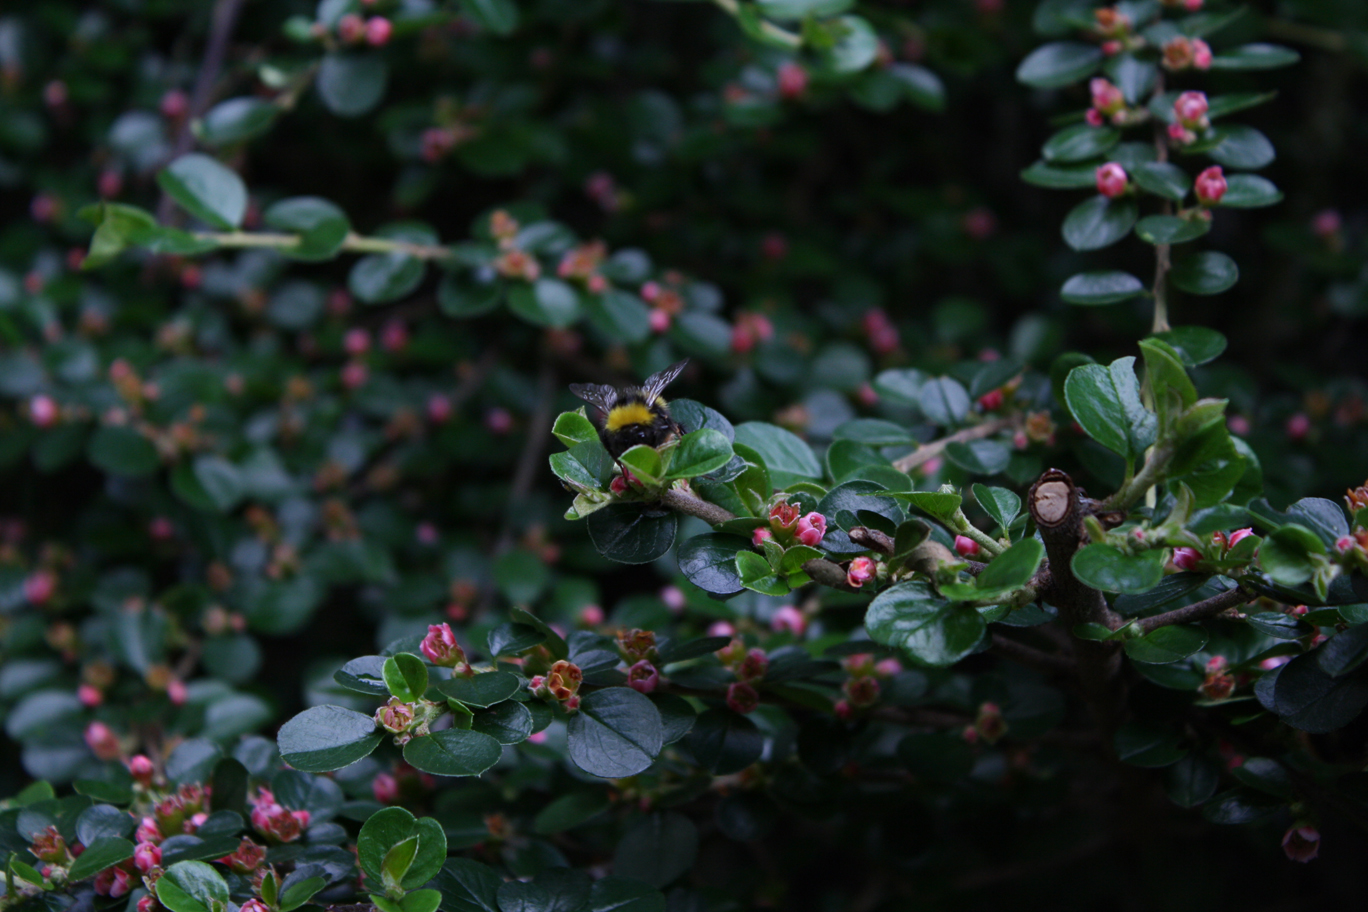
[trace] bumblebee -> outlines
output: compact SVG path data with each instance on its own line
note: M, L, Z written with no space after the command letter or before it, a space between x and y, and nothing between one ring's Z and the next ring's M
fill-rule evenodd
M686 358L648 377L640 387L619 388L602 384L572 384L569 388L572 393L598 409L594 421L605 449L616 460L635 444L659 447L685 431L671 416L662 392L680 373L688 362Z

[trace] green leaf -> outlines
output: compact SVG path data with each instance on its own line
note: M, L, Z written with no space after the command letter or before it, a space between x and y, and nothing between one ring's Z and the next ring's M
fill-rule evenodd
M1103 53L1096 45L1067 41L1044 44L1032 52L1019 65L1015 73L1017 81L1034 88L1046 89L1062 87L1083 79L1095 72L1103 59Z
M567 447L580 443L599 439L597 430L581 409L573 412L563 412L557 418L551 432Z
M1180 244L1202 237L1210 231L1211 223L1203 219L1190 219L1169 215L1151 215L1139 220L1135 228L1136 235L1147 243L1154 244Z
M231 230L239 227L246 212L247 202L247 190L242 180L236 173L209 156L199 153L190 153L179 157L157 175L158 184L169 196L194 217L220 230Z
M495 308L503 298L503 284L493 280L481 282L463 271L452 270L444 273L437 290L438 306L442 313L453 318L469 318L487 313Z
M1134 765L1149 768L1157 768L1171 765L1182 759L1189 752L1182 745L1179 733L1140 722L1130 722L1121 726L1114 737L1114 744L1119 760Z
M1175 260L1170 276L1174 285L1182 290L1201 295L1212 295L1220 293L1232 287L1238 279L1239 271L1234 261L1224 254L1213 251L1205 251Z
M879 419L858 418L841 423L832 433L835 440L848 440L858 442L870 447L898 446L907 445L914 441L908 429L893 422Z
M155 888L157 899L172 912L225 912L229 899L229 889L222 877L212 866L199 861L182 861L169 866L157 881Z
M615 288L611 288L600 294L586 294L579 299L590 322L610 339L626 343L641 343L650 335L650 309L639 297Z
M649 563L666 553L674 542L678 524L675 514L632 503L614 503L587 516L586 523L590 538L596 548L603 556L620 563L635 564Z
M1125 237L1131 230L1137 220L1137 210L1135 202L1129 199L1110 199L1099 194L1079 204L1066 216L1061 229L1063 239L1074 250L1083 251L1100 249L1111 245Z
M277 739L281 757L293 767L306 772L326 772L343 767L369 754L378 744L383 736L372 717L337 706L323 705L309 708L282 725Z
M1049 189L1076 189L1093 188L1096 184L1096 166L1092 163L1077 165L1051 165L1043 160L1039 160L1020 172L1019 176L1026 183Z
M1156 417L1145 408L1140 396L1139 382L1134 371L1134 357L1129 356L1115 360L1109 367L1093 364L1080 365L1069 372L1064 385L1065 401L1074 418L1089 436L1109 449L1127 459L1137 459L1155 441Z
M87 446L87 456L95 466L111 474L132 477L139 477L152 474L160 468L160 458L153 443L132 427L112 425L100 426L91 437Z
M1005 593L1025 585L1034 575L1044 557L1044 546L1038 539L1026 538L1014 544L1001 554L994 558L975 580L975 587L984 593ZM986 599L994 596L985 594Z
M479 775L496 763L503 749L496 739L486 734L470 730L452 728L415 738L403 747L404 760L420 771L442 776L461 777Z
M483 28L500 36L508 36L516 30L520 21L519 11L515 0L459 0L459 4L464 14Z
M579 320L581 316L579 297L574 288L564 281L552 278L541 278L530 284L520 283L512 285L508 293L508 306L512 312L533 325L564 329Z
M1208 156L1219 164L1229 168L1241 170L1257 170L1271 163L1276 157L1275 149L1265 135L1251 127L1235 125L1215 128L1219 142L1207 151Z
M768 471L775 487L782 490L801 480L819 480L822 476L822 467L809 445L795 434L783 428L765 422L751 421L735 427L735 443L749 447L759 455Z
M1126 653L1133 661L1151 664L1168 664L1182 660L1200 651L1208 643L1208 635L1202 628L1191 625L1170 625L1156 629L1143 637L1124 640L1123 646Z
M1368 677L1362 674L1333 677L1320 667L1318 655L1313 652L1295 658L1285 665L1263 675L1256 686L1255 694L1261 704L1287 724L1300 730L1318 734L1332 732L1352 722L1368 704Z
M1368 659L1368 625L1357 625L1339 632L1317 650L1318 662L1323 671L1333 677L1340 677L1356 669Z
M989 487L979 484L973 484L972 490L975 500L989 515L1005 533L1021 510L1021 498L1012 491L998 487Z
M642 772L652 764L663 746L663 727L660 714L648 698L632 689L624 687L609 687L590 693L583 698L579 711L570 717L567 727L567 752L574 765L591 775L603 778L622 778Z
M382 881L388 867L391 878L406 891L417 888L438 876L446 856L447 842L444 830L436 820L430 817L418 818L404 808L390 807L375 812L366 821L357 837L357 862L370 880L377 882ZM393 855L394 851L411 841L412 849L404 849L402 855Z
M735 560L738 576L743 587L762 594L776 597L786 595L791 589L785 580L781 579L776 571L764 557L752 551L743 550L736 553Z
M282 109L276 105L256 97L246 96L224 100L211 108L195 126L196 135L206 145L216 147L245 141L260 135L268 130Z
M1163 576L1162 551L1149 551L1134 555L1127 555L1113 546L1102 544L1090 544L1076 552L1070 564L1076 577L1087 586L1107 592L1130 593L1144 592L1159 584Z
M428 674L426 666L421 658L409 653L401 653L385 659L382 672L389 693L404 702L413 702L421 698L428 688Z
M408 870L417 851L419 839L412 836L394 845L385 856L380 866L380 881L388 894L393 895L403 893L399 883Z
M422 260L403 252L394 251L367 255L360 258L353 265L348 277L348 287L357 298L368 304L379 304L399 299L411 293L422 281L426 268ZM425 226L414 223L398 223L383 227L376 232L376 237L422 245L430 245L436 242L436 236Z
M1244 785L1275 797L1290 800L1296 797L1287 769L1278 761L1265 757L1251 757L1231 769L1232 775Z
M1220 775L1219 768L1213 763L1195 754L1189 754L1168 768L1165 777L1165 788L1170 799L1179 806L1185 808L1197 807L1207 801L1214 793L1219 782Z
M881 71L900 85L904 95L910 103L924 110L936 113L944 111L946 104L946 92L943 82L937 74L927 68L914 64L898 62L890 65Z
M953 464L971 473L983 475L993 475L1005 471L1011 461L1012 451L1004 441L985 439L967 441L955 441L948 444L944 451L947 459Z
M864 18L857 16L843 16L824 25L834 26L835 40L831 45L817 48L819 57L827 70L837 74L855 73L865 69L878 57L879 36Z
M436 682L435 689L446 697L470 706L481 708L493 706L511 698L520 689L521 681L519 676L506 671L481 672L471 677L457 675L447 680Z
M684 434L675 450L669 468L664 477L668 479L691 478L711 472L726 465L733 456L731 443L722 432L711 429L703 429Z
M1131 172L1131 176L1137 185L1149 192L1175 202L1182 202L1193 184L1190 176L1182 169L1170 163L1164 162L1146 162L1138 165Z
M750 719L729 709L708 709L698 716L692 729L683 742L700 766L717 775L727 775L741 771L760 759L764 745L764 736Z
M442 901L442 894L436 889L423 889L409 892L404 896L400 903L400 912L436 912ZM282 908L281 912L288 912L287 908Z
M324 104L332 113L344 118L357 117L368 112L377 105L384 96L388 78L388 66L378 53L331 52L325 55L317 71L315 85Z
M1124 98L1129 105L1138 105L1153 91L1159 68L1152 62L1139 60L1132 53L1122 53L1107 59L1104 65L1104 71L1122 92Z
M1114 304L1146 293L1146 288L1140 280L1128 273L1119 271L1100 271L1076 274L1066 281L1061 290L1061 298L1069 304L1088 306L1098 306Z
M1276 814L1284 808L1286 803L1243 787L1237 787L1220 793L1203 805L1202 816L1209 822L1220 825L1237 825L1254 823L1268 818Z
M594 791L577 791L559 796L544 807L535 817L533 823L533 831L540 835L550 835L572 829L596 818L608 809L611 803L606 793L600 790Z
M446 912L501 912L497 900L497 891L504 880L495 870L474 860L463 858L451 858L445 862L435 881L435 885L443 897L442 909Z
M1049 138L1043 145L1041 151L1043 159L1053 166L1064 165L1098 159L1118 144L1121 135L1119 131L1110 127L1092 127L1083 123L1061 130ZM1082 187L1096 187L1096 166L1090 166L1092 177L1090 182L1076 185Z
M282 249L286 255L299 260L312 261L328 260L336 256L351 230L351 225L344 212L332 202L319 197L304 196L284 199L270 206L262 216L268 226L279 230L297 233L300 238L296 247Z
M944 426L952 426L961 422L967 416L971 403L967 392L960 382L950 377L940 377L928 380L921 385L918 397L918 403L929 421Z
M292 881L281 893L279 899L279 906L280 912L291 912L301 906L328 885L328 880L325 876L314 875L301 880Z
M534 721L531 711L522 704L510 700L498 704L491 709L474 713L471 725L471 730L489 735L504 745L515 744L525 741L533 733Z
M1300 525L1288 524L1275 529L1266 536L1260 546L1257 558L1259 567L1276 583L1287 586L1297 586L1311 579L1316 567L1311 556L1324 554L1325 548L1320 536Z
M962 498L958 493L938 492L890 492L890 496L906 502L912 506L943 522L949 521L962 504Z
M651 446L641 444L632 447L618 457L618 461L634 476L645 485L654 486L661 483L664 463L661 452Z
M1252 43L1223 51L1212 58L1211 69L1218 70L1261 70L1279 68L1297 63L1300 59L1299 53L1289 48L1265 43Z
M1264 635L1284 640L1293 640L1298 639L1310 632L1309 626L1295 617L1279 611L1267 611L1248 614L1245 622Z
M1227 177L1227 190L1220 202L1219 206L1231 208L1259 208L1276 204L1283 199L1283 194L1272 182L1258 175L1246 174L1232 174Z
M680 544L676 554L680 570L690 582L707 592L719 595L729 595L742 591L743 587L736 566L736 553L750 547L749 541L738 536L719 533L705 533L691 538Z
M646 885L631 879L609 875L594 882L591 890L589 904L584 908L584 912L666 912L666 901L664 895Z
M678 812L653 813L640 819L628 828L619 841L613 857L613 870L617 875L631 878L658 888L664 887L684 874L693 866L698 851L699 837L697 829L691 820Z
M1165 332L1157 334L1153 337L1163 341L1176 351L1185 366L1191 368L1210 362L1221 355L1227 347L1227 341L1224 335L1213 329L1200 326L1177 327Z
M1156 337L1150 337L1138 343L1145 361L1147 394L1162 414L1168 409L1169 393L1177 393L1178 405L1185 410L1196 404L1196 390L1176 352ZM1216 400L1205 400L1212 404ZM1174 474L1180 474L1174 469Z
M950 666L973 651L987 628L983 617L975 610L957 606L936 596L925 582L904 582L896 585L879 594L870 605L865 618L865 625L872 639L884 645L900 648L919 663L935 667Z
M85 850L71 866L68 876L71 881L79 881L93 876L106 868L120 863L132 857L134 853L134 844L121 836L105 835L88 842L82 837ZM123 818L128 819L126 813L118 812Z

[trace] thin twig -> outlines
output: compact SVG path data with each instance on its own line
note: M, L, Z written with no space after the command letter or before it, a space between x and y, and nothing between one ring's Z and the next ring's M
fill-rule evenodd
M1004 417L990 420L920 446L916 451L895 461L892 465L900 472L907 473L941 454L949 444L985 438L1015 425L1017 419Z
M1198 602L1161 614L1138 620L1134 624L1145 634L1161 627L1177 624L1187 623L1214 617L1231 608L1252 601L1256 596L1244 590L1237 585L1236 587Z
M1045 652L997 633L992 634L993 644L989 651L1025 666L1049 675L1058 674L1076 674L1077 668L1075 661L1067 657Z
M213 99L215 84L218 80L227 52L227 48L244 0L217 0L211 14L210 31L187 111L176 137L170 159L174 160L192 149L194 139L191 124L205 113ZM163 191L157 210L157 221L163 224L168 223L174 210L171 196Z
M661 493L661 503L673 510L700 518L712 525L723 523L738 518L733 514L721 507L701 499L690 490L682 488L669 488Z
M547 445L552 425L552 413L556 389L556 374L550 363L544 361L538 374L536 385L536 401L528 421L528 435L516 466L508 497L504 524L494 548L494 556L502 555L512 545L514 522L522 515L525 502L543 462L542 455Z

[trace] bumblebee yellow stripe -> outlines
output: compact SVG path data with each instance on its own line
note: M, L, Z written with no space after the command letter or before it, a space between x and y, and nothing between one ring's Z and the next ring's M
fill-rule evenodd
M653 416L646 404L639 402L632 402L617 406L611 409L605 418L605 426L608 431L615 431L627 426L639 424L648 425L653 421Z

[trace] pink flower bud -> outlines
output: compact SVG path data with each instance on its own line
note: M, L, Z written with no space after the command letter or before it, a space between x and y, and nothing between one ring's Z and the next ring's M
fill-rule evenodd
M603 609L597 605L586 605L579 611L579 621L582 625L590 627L598 626L604 622L605 615Z
M766 259L775 260L780 260L787 256L788 250L788 243L783 234L776 232L770 232L762 239L761 252Z
M82 684L78 686L77 694L78 699L83 705L89 708L93 708L99 706L103 701L103 694L100 689L90 684Z
M57 585L57 578L52 572L45 570L37 570L25 578L23 585L24 595L29 602L35 605L42 605L48 602L55 593Z
M979 398L978 403L981 408L986 412L994 411L1002 407L1005 400L1004 392L1000 388L989 391Z
M1174 122L1167 125L1167 133L1171 141L1177 145L1188 145L1196 141L1196 135L1192 131L1187 129L1180 123Z
M772 616L770 621L771 629L777 632L791 632L796 637L802 638L807 626L807 618L799 609L792 605L783 605L778 608Z
M1260 669L1264 671L1270 671L1290 662L1291 656L1285 655L1280 655L1267 658L1261 661L1259 664Z
M84 733L84 740L96 757L102 760L112 760L118 758L121 752L117 735L103 722L93 721L87 727Z
M407 346L409 341L409 334L407 326L402 320L388 320L381 329L380 340L383 349L392 353L402 352Z
M825 535L826 521L824 515L814 512L810 512L798 520L796 534L798 541L802 544L814 547L820 544Z
M178 679L173 679L168 682L166 690L169 701L176 706L182 706L188 701L188 690L184 682Z
M738 682L730 685L727 692L726 704L732 711L742 714L747 714L755 710L759 704L759 696L755 689L746 683Z
M485 414L484 423L487 429L497 435L506 435L513 429L513 417L509 411L501 407L493 407Z
M1000 708L996 703L986 702L980 706L975 722L975 730L982 739L989 744L995 744L1007 731L1008 727Z
M1193 56L1192 65L1199 70L1207 70L1212 66L1213 56L1210 46L1204 41L1200 39L1193 39L1192 44Z
M1332 238L1340 232L1342 225L1342 218L1336 209L1324 209L1314 215L1311 222L1312 233L1321 238L1326 239Z
M365 328L355 327L346 332L343 339L343 348L346 353L354 357L362 355L369 351L371 344L371 335Z
M903 667L900 661L895 658L886 658L876 663L875 668L876 675L883 677L894 677L903 672Z
M1285 427L1286 436L1293 442L1300 442L1307 437L1311 429L1311 420L1305 413L1298 412L1288 418Z
M147 756L139 754L128 759L128 766L130 774L135 781L145 786L150 784L155 774L155 766ZM144 842L151 841L160 841L159 835L155 840L139 840Z
M190 100L187 93L179 89L172 89L163 94L159 102L159 110L164 117L174 120L184 117L188 113Z
M361 16L354 13L348 13L339 19L337 25L337 34L340 41L346 44L352 44L360 42L365 34L365 23Z
M1227 422L1227 426L1230 433L1239 436L1246 436L1249 434L1251 427L1248 419L1240 415L1231 415Z
M107 199L119 196L123 187L123 178L117 170L103 170L97 180L97 191L101 197Z
M1090 108L1084 113L1085 121L1089 126L1096 127L1100 127L1105 124L1106 119L1102 113L1095 108Z
M686 606L687 602L685 594L678 586L670 585L666 585L659 591L659 596L673 614L680 614Z
M995 215L988 207L979 206L968 211L962 218L961 223L964 230L970 239L977 241L985 241L995 234L998 223Z
M50 107L57 108L66 104L69 97L68 88L64 81L55 79L48 82L44 87L43 94L44 102Z
M642 694L652 693L658 686L660 679L659 672L652 663L646 660L640 660L629 668L627 682L628 686Z
M365 21L365 39L368 44L378 47L387 44L392 36L393 26L389 19L377 16Z
M970 558L978 556L981 551L981 546L975 539L962 535L957 535L954 542L954 549L961 557Z
M363 361L355 360L348 362L342 369L340 373L340 379L343 386L349 390L354 390L366 384L369 376L368 366Z
M1194 570L1202 558L1200 552L1193 548L1189 547L1179 547L1174 549L1173 558L1173 563L1178 569L1186 571Z
M808 83L808 73L798 62L786 61L777 68L776 75L779 93L782 98L790 100L801 97L806 91Z
M865 583L875 578L877 570L877 563L870 557L863 556L852 559L847 571L847 581L850 586L860 588Z
M735 671L739 679L744 682L752 682L762 679L767 672L769 663L767 657L761 649L751 649L746 654Z
M597 294L602 294L608 289L609 285L608 280L602 275L598 273L594 273L586 278L586 288L590 293Z
M660 285L654 281L648 281L641 286L639 294L643 301L649 303L653 303L660 297L662 290Z
M1204 93L1196 91L1188 91L1181 93L1174 103L1174 113L1177 120L1182 126L1188 129L1203 129L1209 125L1206 118L1209 108L1208 100Z
M135 848L133 858L134 864L139 872L144 874L161 865L161 849L153 843L140 843Z
M1199 203L1204 206L1213 206L1219 203L1227 189L1227 182L1223 175L1223 169L1219 166L1212 166L1199 173L1194 183L1194 189Z
M262 900L254 897L245 901L241 906L239 912L271 912L270 907Z
M1089 87L1093 108L1103 115L1110 116L1125 108L1124 96L1121 90L1105 78L1097 77L1090 80Z
M1288 829L1283 838L1282 843L1285 854L1289 859L1303 863L1309 862L1318 856L1320 834L1316 828L1308 825L1295 825Z
M671 324L671 319L670 314L663 310L657 308L651 310L648 319L648 324L651 331L656 334L661 334L667 331Z
M1196 12L1200 10L1204 4L1204 0L1183 0L1183 5L1186 11L1191 12Z
M375 717L380 726L392 733L398 734L406 732L414 721L414 715L412 707L392 697L387 704L376 710Z
M60 416L60 410L55 400L51 397L44 394L35 395L30 401L29 406L30 418L36 427L47 428L56 424Z
M428 418L433 424L442 424L450 420L453 413L451 402L445 395L434 393L429 396L426 407Z
M397 779L391 774L387 772L381 772L372 781L372 792L376 801L382 804L395 804L399 799L399 787Z
M723 620L719 620L710 625L707 631L707 636L721 636L734 637L736 632L735 627L730 623Z
M136 912L158 912L162 908L156 899L151 893L143 896L138 900Z
M1129 181L1127 173L1119 163L1109 162L1097 168L1095 174L1096 186L1099 193L1110 199L1115 199L1125 194L1129 189Z
M1232 549L1242 540L1254 534L1252 528L1247 527L1235 530L1229 534L1228 541L1228 548Z
M159 829L157 822L151 817L143 817L135 832L135 839L140 843L150 842L151 843L159 843L163 837Z
M466 657L449 624L443 623L439 625L430 625L427 633L420 645L420 650L425 657L436 666L453 668L466 662Z

